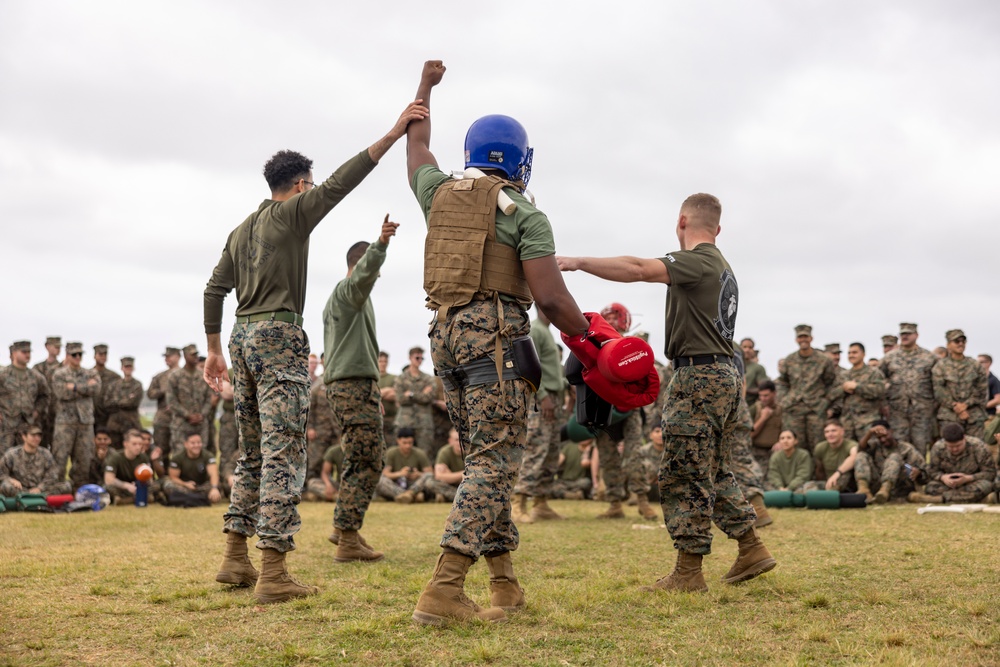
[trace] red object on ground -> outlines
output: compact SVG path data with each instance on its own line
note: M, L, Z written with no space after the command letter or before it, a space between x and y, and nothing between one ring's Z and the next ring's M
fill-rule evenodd
M47 504L54 509L59 509L64 505L73 501L74 500L74 496L70 494L64 494L62 495L50 495L46 497Z

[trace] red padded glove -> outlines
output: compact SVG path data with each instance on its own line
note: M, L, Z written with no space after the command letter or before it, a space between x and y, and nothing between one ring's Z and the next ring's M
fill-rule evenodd
M622 382L639 382L644 380L648 375L650 369L654 368L653 360L654 356L652 349L646 341L633 336L629 336L616 340L609 341L602 346L597 359L597 367L603 375L613 381Z
M602 346L608 341L622 338L621 334L616 331L600 314L592 312L583 313L589 323L588 331L584 334L568 335L562 332L561 337L563 341L579 360L587 370L596 368L599 353Z
M654 366L647 376L636 382L615 382L609 379L596 368L584 371L583 378L586 384L603 399L611 404L618 410L623 412L642 407L654 403L659 393L659 376Z

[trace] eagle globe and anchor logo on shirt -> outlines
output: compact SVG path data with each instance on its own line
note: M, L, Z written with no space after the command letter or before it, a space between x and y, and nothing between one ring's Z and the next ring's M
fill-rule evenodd
M733 338L738 307L738 286L735 277L730 269L725 269L720 277L721 288L719 294L718 317L713 323L721 335L729 341Z

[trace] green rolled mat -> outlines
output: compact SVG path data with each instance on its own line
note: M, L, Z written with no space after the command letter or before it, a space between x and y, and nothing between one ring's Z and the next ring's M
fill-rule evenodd
M801 493L792 493L792 506L800 508L806 507L806 499L805 494Z
M769 508L784 508L792 506L793 495L791 491L765 491L763 495L765 506Z
M858 493L842 493L840 496L840 508L866 508L866 498L864 494Z
M7 511L15 511L17 508L17 501L16 497L10 497L0 496L0 501L4 506Z
M840 509L840 498L841 494L837 491L829 490L815 490L804 493L806 506L811 509Z

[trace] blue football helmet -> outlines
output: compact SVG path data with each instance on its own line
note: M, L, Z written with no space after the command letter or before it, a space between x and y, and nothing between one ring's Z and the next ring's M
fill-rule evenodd
M533 149L529 147L527 133L521 124L511 117L502 115L488 115L477 120L470 127L465 138L465 167L496 169L503 171L511 181L520 182L526 187L531 173Z

